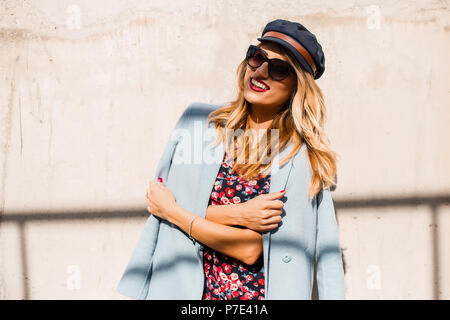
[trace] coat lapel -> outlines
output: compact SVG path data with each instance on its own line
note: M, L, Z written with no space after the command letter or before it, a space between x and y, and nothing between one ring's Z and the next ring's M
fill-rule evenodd
M294 144L290 143L279 153L278 157L273 160L272 164L271 177L269 193L278 192L285 189L286 187L287 180L291 171L291 169L294 157L289 160L283 167L279 167L279 163L291 150ZM270 247L271 235L273 231L263 233L263 258L264 262L265 284L265 299L268 299L269 273L269 261Z
M201 175L201 183L199 192L200 200L200 212L203 219L206 215L206 212L212 190L224 157L224 148L222 142L213 148L209 147L208 145L215 141L216 135L214 133L214 140L204 141L202 150L206 150L206 152L210 155L208 159L214 161L207 161L206 162L204 158L202 162ZM207 129L210 130L216 130L214 129Z

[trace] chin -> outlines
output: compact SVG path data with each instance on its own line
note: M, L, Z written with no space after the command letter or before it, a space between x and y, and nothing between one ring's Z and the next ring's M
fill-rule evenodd
M247 102L253 104L264 104L265 101L267 101L267 99L265 99L252 92L244 92L244 97Z

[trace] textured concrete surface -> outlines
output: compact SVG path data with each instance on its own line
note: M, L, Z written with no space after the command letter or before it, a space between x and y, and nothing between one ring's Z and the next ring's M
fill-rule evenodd
M239 1L118 1L17 0L0 2L0 299L122 299L115 289L145 221L145 192L169 133L184 108L193 101L221 103L233 98L235 93L235 70L250 43L256 44L265 24L276 17L302 22L318 37L326 55L326 72L318 82L324 93L328 108L327 132L338 155L338 186L334 192L345 264L348 299L450 299L450 171L447 166L450 161L450 86L450 20L449 1L265 1L256 3Z

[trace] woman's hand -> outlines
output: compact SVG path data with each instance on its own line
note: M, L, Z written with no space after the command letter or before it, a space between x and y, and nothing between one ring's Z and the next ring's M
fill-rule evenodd
M259 232L266 232L277 228L282 219L281 216L284 205L284 201L278 200L285 194L285 190L282 191L259 195L247 201L240 204L241 208L238 219L239 219L239 224L249 229Z
M170 214L174 212L177 204L175 198L170 189L166 188L162 182L162 179L158 182L151 180L147 193L146 197L148 206L147 207L148 212L165 220L169 220Z

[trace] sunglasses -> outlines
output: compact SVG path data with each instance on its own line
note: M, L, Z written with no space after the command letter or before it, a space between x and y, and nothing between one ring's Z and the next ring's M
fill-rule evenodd
M295 72L292 66L286 61L277 58L273 59L269 59L265 51L258 47L254 45L250 45L247 51L246 56L246 63L252 68L257 68L261 66L264 62L268 62L268 71L270 76L273 80L280 81L284 79L289 76L290 72Z

